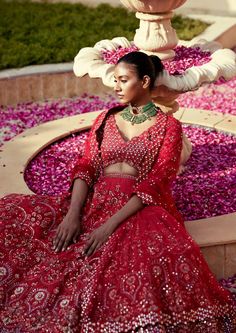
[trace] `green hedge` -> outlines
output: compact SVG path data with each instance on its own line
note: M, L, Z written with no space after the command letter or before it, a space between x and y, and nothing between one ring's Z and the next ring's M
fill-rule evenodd
M34 3L27 1L8 1L0 0L0 69L13 68L36 64L68 62L73 61L74 57L82 47L92 46L98 41L104 39L110 39L119 36L124 36L131 40L133 39L135 30L138 26L138 22L134 14L121 7L115 8L105 4L100 5L95 8L88 7L81 4L55 3ZM199 21L175 16L173 20L173 25L177 32L180 39L190 40L205 29L207 25Z

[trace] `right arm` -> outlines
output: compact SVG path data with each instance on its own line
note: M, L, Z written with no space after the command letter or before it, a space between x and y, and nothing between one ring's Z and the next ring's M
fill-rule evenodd
M79 158L73 169L71 176L71 183L69 191L71 192L71 200L69 209L65 217L62 222L57 229L56 235L53 242L53 249L56 251L65 250L69 244L72 240L75 242L80 233L81 229L80 224L80 214L88 194L89 188L93 186L93 184L98 176L100 171L101 163L99 157L95 130L97 127L96 125L102 116L103 112L99 114L99 115L94 122L88 136L86 140L84 152L83 156Z
M74 182L71 198L71 201L69 210L78 216L79 216L86 199L88 194L89 187L87 183L83 180L79 178L76 178Z
M77 177L73 183L73 188L71 197L71 201L69 209L65 217L58 227L56 233L53 243L53 249L57 252L66 250L70 242L72 241L75 243L81 231L80 220L80 213L87 197L89 187L85 181Z

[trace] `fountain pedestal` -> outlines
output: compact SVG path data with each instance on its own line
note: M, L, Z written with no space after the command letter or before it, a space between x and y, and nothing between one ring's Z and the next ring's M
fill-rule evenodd
M137 12L136 17L140 19L140 26L137 30L134 38L134 42L137 47L142 51L148 54L152 54L156 55L163 60L168 59L174 57L175 53L172 49L177 45L178 41L177 36L175 30L171 27L171 23L170 21L173 15L171 11L166 14L148 14Z
M171 25L171 19L173 15L172 10L177 8L187 1L185 0L172 0L168 1L164 0L151 0L147 1L133 0L120 0L123 5L130 10L136 11L136 16L140 21L140 25L136 32L134 39L135 45L142 51L148 54L154 54L158 56L163 60L168 59L174 57L175 53L173 49L178 43L178 38L175 31Z

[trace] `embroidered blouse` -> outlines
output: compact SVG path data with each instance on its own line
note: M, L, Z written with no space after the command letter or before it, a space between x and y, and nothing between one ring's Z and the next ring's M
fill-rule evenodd
M158 205L163 207L179 220L183 224L183 219L181 214L176 208L175 204L171 191L171 186L172 182L176 177L179 165L182 146L182 140L183 134L180 121L170 116L159 110L156 123L143 132L139 135L134 137L130 140L125 140L122 135L116 123L114 114L117 110L121 110L126 106L119 106L108 110L102 111L95 120L87 138L85 145L84 155L78 159L71 176L71 183L76 178L84 179L90 188L103 172L104 168L112 164L120 162L125 162L134 167L138 172L135 185L133 191L142 201L146 205Z

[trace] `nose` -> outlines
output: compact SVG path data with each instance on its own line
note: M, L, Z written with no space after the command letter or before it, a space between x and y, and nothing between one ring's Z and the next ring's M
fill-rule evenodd
M120 86L118 82L115 82L114 91L117 92L121 91L121 90Z

